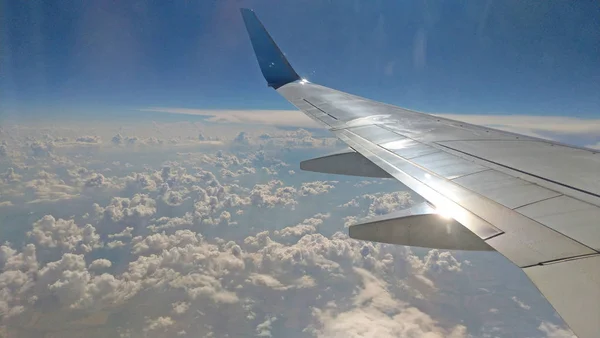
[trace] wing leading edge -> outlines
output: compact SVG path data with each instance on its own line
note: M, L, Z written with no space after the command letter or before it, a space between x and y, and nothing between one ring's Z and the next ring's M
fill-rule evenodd
M354 238L419 246L476 250L496 250L522 269L579 337L596 337L600 331L600 233L597 221L600 217L600 182L597 178L600 159L593 151L425 114L381 103L311 83L298 76L252 10L242 9L242 14L261 70L268 84L311 118L321 123L358 154L338 155L338 159L362 161L361 171L374 173L367 160L423 197L440 213L451 217L452 222L441 222L431 210L415 215L407 212L374 220L351 229L349 234ZM329 158L309 161L312 171L356 174L356 170L345 170ZM446 231L436 231L436 225L445 227ZM387 176L378 172L377 177Z

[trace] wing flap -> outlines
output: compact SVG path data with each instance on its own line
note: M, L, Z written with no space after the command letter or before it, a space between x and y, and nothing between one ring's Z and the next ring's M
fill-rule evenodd
M357 239L384 243L450 250L465 250L488 251L493 250L484 240L453 219L442 216L433 208L426 203L422 203L408 209L371 219L364 223L349 226L349 237Z
M389 174L357 152L352 151L346 152L329 155L301 162L300 165L301 170L324 173L366 177L383 178L392 178Z
M515 210L520 213L555 230L568 236L595 250L600 251L600 231L598 231L598 220L600 220L600 208L567 196L560 196L527 205Z

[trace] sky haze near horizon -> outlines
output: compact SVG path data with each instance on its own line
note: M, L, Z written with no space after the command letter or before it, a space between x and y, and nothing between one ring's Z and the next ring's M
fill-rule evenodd
M276 2L272 1L207 1L152 4L145 2L3 2L0 96L2 116L54 116L93 115L115 110L126 116L136 110L154 106L205 109L292 109L291 105L271 90L266 90L239 13L239 7L253 8L300 75L313 82L374 99L421 111L443 113L574 116L585 118L597 118L600 105L600 66L597 56L600 51L600 6L592 1L513 2L472 1L436 1L403 2L387 1Z

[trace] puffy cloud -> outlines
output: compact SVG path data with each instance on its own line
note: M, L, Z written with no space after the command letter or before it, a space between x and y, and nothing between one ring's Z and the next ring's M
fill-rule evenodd
M271 317L267 317L264 322L260 323L256 328L257 336L260 337L272 337L271 331L273 322L277 320L277 316L273 316Z
M115 240L107 243L106 246L109 249L113 249L117 248L124 247L127 245L126 243L120 240Z
M88 187L100 187L104 185L105 185L105 179L104 175L97 173L98 174L94 174L85 182L85 186Z
M537 329L544 333L547 338L577 338L570 329L551 323L552 322L542 321Z
M424 259L424 263L419 267L424 271L435 273L440 273L448 271L451 272L461 272L461 263L457 261L455 257L451 253L447 251L441 251L437 249L431 249L427 254Z
M100 137L99 136L91 135L86 135L84 136L80 136L75 139L76 142L82 143L86 143L97 144L102 142Z
M412 203L410 193L405 191L399 192L387 193L376 195L370 195L362 196L372 200L372 202L369 208L369 215L382 215L406 208L408 206Z
M39 270L35 284L36 298L51 301L55 296L61 306L71 309L85 309L93 307L97 310L107 307L115 306L123 303L139 291L139 286L135 283L118 279L109 274L93 275L87 270L83 255L65 253L60 260L49 263Z
M233 139L233 143L247 145L251 144L250 143L250 139L246 132L241 132Z
M190 244L197 244L199 241L199 235L189 230L178 230L172 235L166 235L164 232L150 235L142 239L138 237L133 239L134 244L132 248L132 253L137 255L152 252L156 253L175 246Z
M318 319L319 323L314 331L317 336L328 337L441 337L467 337L466 327L459 325L446 329L442 327L432 318L418 309L396 299L389 293L385 284L365 269L355 268L354 270L362 279L362 285L353 300L353 305L344 311L334 306L330 306L324 309L317 308L313 310L314 316Z
M83 252L89 252L96 248L101 246L100 237L96 232L96 229L90 224L80 227L76 225L74 220L55 219L52 215L47 215L42 218L33 224L33 229L27 233L36 243L44 247L51 248L59 248L68 252L78 251Z
M89 267L90 270L97 270L109 268L112 266L112 262L110 260L104 259L97 259L93 261L92 262Z
M172 310L173 314L178 315L185 314L183 313L187 312L190 307L190 303L186 302L177 302L172 304Z
M95 214L105 220L116 223L122 221L135 224L146 221L156 213L156 201L145 194L137 194L130 198L114 197L106 207L102 207L97 204L94 204Z
M185 197L182 192L169 190L164 194L162 199L167 205L174 206L178 206L183 204L185 200Z
M2 269L0 276L0 312L3 313L3 320L7 320L23 312L28 305L36 300L32 296L32 290L35 284L33 279L38 269L35 246L32 244L27 244L21 253L5 245L0 246L0 265Z
M72 199L79 196L79 188L67 184L64 180L59 178L58 175L49 173L45 171L40 171L37 175L37 177L25 183L25 192L33 194L35 199L28 201L28 203L48 202L54 202L67 199Z
M22 176L16 173L12 167L9 167L6 172L2 175L4 182L9 183L15 183L20 181L22 177Z
M165 144L163 140L153 136L144 139L136 136L125 136L119 133L118 133L111 138L111 143L116 146L126 146L149 145L160 145Z
M163 332L168 330L169 328L175 324L175 323L170 317L166 316L162 316L155 319L149 319L146 324L147 325L143 328L144 332L161 331Z
M250 194L250 199L253 205L260 206L272 207L276 205L292 205L297 204L296 197L297 192L295 188L288 186L283 186L283 182L276 180L272 180L265 184L258 184L254 186Z
M30 144L30 149L32 152L33 156L38 157L44 157L50 155L52 150L54 147L54 143L51 141L46 142L40 141L36 141Z
M112 143L118 145L123 144L125 140L125 136L124 138L120 133L118 134L116 134L111 140Z
M511 298L514 303L520 308L526 310L530 310L531 308L532 307L528 305L521 300L519 299L515 296L514 296Z
M333 185L340 182L336 181L316 181L312 182L302 183L301 187L298 193L303 196L316 195L323 194L328 192L336 186Z
M193 218L192 214L188 212L184 216L180 217L162 217L153 221L156 224L149 225L148 227L151 231L156 232L168 229L186 227L193 225Z
M282 283L272 276L270 275L253 273L249 275L249 282L255 285L264 286L275 289L285 289L285 287Z
M293 226L287 227L281 230L274 231L274 235L279 236L283 238L292 237L296 238L300 238L307 234L315 233L318 227L322 224L324 219L329 218L330 214L318 214L313 217L303 220L300 224Z
M110 234L108 234L107 238L121 238L125 237L125 238L129 237L130 238L132 237L132 233L134 229L133 227L126 227L124 230L118 233Z

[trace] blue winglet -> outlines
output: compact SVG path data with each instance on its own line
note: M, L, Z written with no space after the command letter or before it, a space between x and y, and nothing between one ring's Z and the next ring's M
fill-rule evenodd
M291 66L283 54L264 27L254 12L249 9L242 8L241 13L256 56L263 75L267 81L269 86L276 89L286 84L301 79Z

